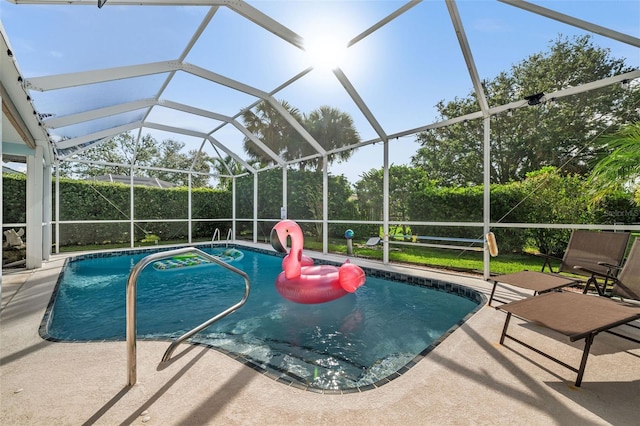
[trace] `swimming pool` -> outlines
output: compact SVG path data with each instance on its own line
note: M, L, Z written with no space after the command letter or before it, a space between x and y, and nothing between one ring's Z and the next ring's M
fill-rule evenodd
M484 296L474 290L452 283L366 268L367 282L355 292L332 302L314 305L301 305L283 299L276 291L274 282L281 269L281 258L270 251L239 247L245 254L243 260L231 263L248 274L251 281L251 295L243 307L194 336L190 342L207 345L235 357L281 382L297 387L326 393L360 391L378 387L404 373L485 303ZM121 253L96 253L67 259L39 331L44 338L56 341L87 341L126 340L126 282L131 268L151 251ZM216 264L177 271L157 271L149 265L140 275L137 288L137 333L139 339L172 340L239 301L244 293L244 280ZM217 253L216 249L200 248L206 252Z

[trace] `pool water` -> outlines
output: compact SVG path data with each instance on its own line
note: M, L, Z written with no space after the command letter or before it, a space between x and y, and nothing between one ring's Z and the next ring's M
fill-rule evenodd
M251 294L243 307L194 336L190 341L206 344L241 357L278 378L310 388L333 390L360 389L377 386L394 377L418 356L437 344L444 334L479 307L478 301L440 290L379 278L368 269L366 283L354 293L328 303L309 305L296 304L282 298L275 290L275 278L281 271L281 257L242 249L245 254L243 260L231 263L248 274L251 281ZM126 284L131 268L148 253L69 261L62 274L43 325L43 334L51 340L76 341L126 340ZM137 333L139 339L172 340L240 301L244 293L244 279L217 265L200 266L183 270L158 271L149 265L140 274L137 289ZM202 249L215 255L215 249Z

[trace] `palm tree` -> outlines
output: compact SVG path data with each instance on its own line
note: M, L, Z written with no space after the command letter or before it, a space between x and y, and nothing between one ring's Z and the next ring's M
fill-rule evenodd
M256 106L255 111L247 110L242 115L245 127L275 153L286 159L289 159L287 154L289 146L297 146L304 142L299 134L272 105L265 101L262 101ZM273 164L274 160L252 141L248 138L244 138L244 150L249 156L249 162L259 162L262 164ZM286 101L281 101L282 106L300 123L302 118L298 110L289 105Z
M307 117L305 114L303 125L315 140L327 151L342 147L356 144L360 141L360 137L354 125L352 117L349 114L328 106L323 106L311 112ZM346 160L353 154L354 150L344 150L329 159L330 163L337 158L340 162ZM318 170L322 165L320 160L316 160L314 165Z
M640 122L626 124L615 133L602 136L599 140L610 154L600 159L592 171L589 181L591 188L592 202L596 203L612 192L622 189L627 190L633 190L635 194L635 202L640 205Z
M269 104L263 101L255 107L255 113L249 109L243 113L243 120L246 127L273 151L287 161L293 161L316 153L313 147ZM328 106L323 106L313 111L308 115L301 115L299 111L286 102L282 101L283 106L325 150L329 151L341 147L355 144L360 141L360 137L354 126L353 120L349 114ZM273 164L273 159L267 155L249 139L245 137L244 148L252 161L258 161L264 164ZM321 170L322 164L320 157L299 164L300 170L309 169ZM330 157L329 162L336 160L344 161L352 155L353 150L345 150Z

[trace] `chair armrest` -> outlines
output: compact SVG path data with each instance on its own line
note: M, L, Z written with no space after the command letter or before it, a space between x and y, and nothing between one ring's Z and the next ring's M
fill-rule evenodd
M610 271L615 271L616 276L617 274L622 268L622 266L616 265L611 264L606 262L598 262L598 265L604 266L608 268L610 274L612 272Z
M598 265L605 266L608 270L606 274L601 272L595 271L586 267L579 265L575 265L574 268L576 270L584 271L594 276L599 276L605 278L613 278L617 275L617 271L623 268L617 265L610 264L606 262L597 262ZM615 271L614 275L611 271Z
M605 274L601 272L595 271L586 267L580 265L576 265L572 268L575 270L586 272L591 275L594 276L598 276L604 278L614 278L609 274Z

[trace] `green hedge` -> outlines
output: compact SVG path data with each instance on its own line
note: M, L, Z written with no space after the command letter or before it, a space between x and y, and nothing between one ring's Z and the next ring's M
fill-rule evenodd
M640 206L635 205L630 194L621 192L610 196L596 206L591 205L586 180L576 175L561 176L552 168L546 168L528 175L526 180L503 185L491 185L490 222L562 224L566 223L589 224L640 223ZM410 195L409 215L413 221L456 222L482 222L483 187L453 188L431 186ZM501 252L520 252L531 246L543 253L561 255L568 241L571 231L566 229L553 229L495 228L494 231ZM469 238L477 238L483 233L480 228L427 226L414 226L413 233L418 235Z
M577 176L560 176L549 168L529 175L525 181L491 187L491 221L517 223L583 223L585 224L640 223L640 208L626 192L607 196L598 206L590 206L585 181ZM135 218L143 221L135 226L135 241L140 241L148 234L157 235L161 241L186 239L188 234L188 188L164 189L134 186ZM129 220L130 193L128 185L60 179L60 219L64 221L81 220ZM483 187L449 188L430 186L409 195L409 221L459 222L482 222ZM213 219L232 218L231 192L204 188L194 188L192 194L193 238L210 238L217 227L224 232L232 226L230 222L197 222L197 219ZM544 253L561 254L570 234L569 230L544 229L494 228L501 252L519 252L531 246ZM320 218L322 202L321 174L297 171L288 171L288 217L299 220ZM71 224L61 226L60 245L101 244L107 242L129 242L129 223L118 224L102 223L81 225ZM5 223L26 223L26 177L19 174L3 174L3 218ZM280 215L282 180L281 169L259 174L258 218L278 220ZM329 178L329 219L334 220L356 220L360 217L349 186L342 176ZM482 233L482 228L460 227L412 226L413 235L470 238L478 238ZM237 179L237 218L251 219L253 215L253 176ZM345 229L352 228L359 240L378 234L378 225L331 224L329 228L330 238L344 238ZM321 236L321 224L303 223L306 236ZM268 238L273 222L260 222L259 237ZM252 223L238 222L238 232L252 232ZM162 222L167 219L185 219L178 222ZM162 220L158 222L144 222L144 220Z
M60 183L60 221L91 220L130 220L130 192L129 185L98 182L88 182L61 178ZM140 186L134 186L135 220L162 220L159 222L140 222L134 228L134 241L140 241L148 234L157 235L161 240L175 240L186 239L188 235L188 191L186 187L164 189ZM60 246L114 243L130 242L130 225L126 223L100 223L98 224L63 224L60 229ZM200 219L231 218L231 194L226 191L203 188L192 189L192 215L195 220ZM26 223L26 179L24 175L3 174L3 219L5 223ZM192 238L210 238L216 228L227 229L231 226L230 222L193 222ZM167 219L185 219L181 222L163 222Z
M3 173L3 195L2 199L3 217L3 223L26 223L26 175L22 174L13 174Z

